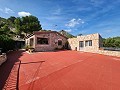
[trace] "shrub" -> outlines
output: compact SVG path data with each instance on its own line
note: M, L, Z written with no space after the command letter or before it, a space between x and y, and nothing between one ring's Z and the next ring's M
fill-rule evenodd
M0 48L2 48L2 52L6 52L10 50L13 50L15 46L13 45L15 45L15 41L10 38L9 36L5 35L0 35Z

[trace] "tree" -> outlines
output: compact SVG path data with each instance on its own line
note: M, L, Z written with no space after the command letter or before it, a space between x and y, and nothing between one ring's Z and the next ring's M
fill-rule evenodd
M1 35L0 36L0 48L2 48L2 51L5 52L9 50L13 50L14 48L14 40L13 40L8 36L4 34L3 34Z
M114 43L114 46L120 48L120 40L118 41L117 39Z
M6 23L6 19L5 18L1 18L0 16L0 28L4 26Z
M14 22L16 18L17 17L12 16L11 17L7 19L9 21L13 23L14 25Z
M12 16L11 17L7 19L7 24L10 26L8 27L12 29L13 28L15 28L15 21L16 17Z
M4 25L4 26L0 28L0 33L2 34L9 35L11 31L10 30L7 24Z
M103 39L103 46L106 47L119 47L120 49L120 37L115 37L111 38Z
M17 17L19 18L16 18L14 22L15 24L15 30L16 28L15 32L17 35L21 35L22 31L22 23L21 18Z
M29 33L33 33L33 31L38 31L42 29L42 28L39 21L37 17L33 16L25 16L27 17L22 17L22 28L23 32L27 33L25 34Z

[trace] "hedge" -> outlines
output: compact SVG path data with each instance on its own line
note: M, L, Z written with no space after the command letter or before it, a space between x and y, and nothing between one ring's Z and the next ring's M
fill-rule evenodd
M10 38L9 36L5 35L0 35L0 48L2 48L2 52L8 52L6 51L13 50L14 49L15 41Z

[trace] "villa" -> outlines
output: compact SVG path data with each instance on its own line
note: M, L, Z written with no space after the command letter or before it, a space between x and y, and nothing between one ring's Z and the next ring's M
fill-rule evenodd
M68 44L70 49L73 50L81 51L90 52L94 52L98 51L100 47L103 47L102 38L98 33L94 34L91 34L87 35L77 36L76 38L72 38L68 39L69 44Z
M63 35L55 31L40 31L42 32L37 31L32 35L30 35L26 37L26 42L25 40L26 44L27 45L28 45L34 48L36 52L37 51L52 51L56 49L62 49L66 47L67 37L66 37Z
M32 35L30 35L26 37L26 45L28 45L34 48L36 52L37 51L52 51L56 49L64 49L68 46L69 49L73 50L82 51L86 51L93 52L99 50L99 48L103 46L102 43L102 38L98 33L94 34L86 35L78 36L75 38L66 39L68 38L58 32L54 31L37 31ZM67 43L68 41L68 45Z

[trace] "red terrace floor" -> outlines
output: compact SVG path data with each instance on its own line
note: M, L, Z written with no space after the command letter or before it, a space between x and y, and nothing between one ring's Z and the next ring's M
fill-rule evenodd
M24 52L16 51L18 52L13 52L9 54L8 53L8 58L9 58L7 62L3 64L0 68L4 69L5 70L4 68L8 68L9 67L4 65L10 65L14 60L14 64L10 73L8 76L6 83L3 88L6 89L11 89L15 88L17 81L16 77L17 78L19 76L19 81L18 86L19 84L19 90L120 90L120 58L96 54L79 52L75 51L68 51L48 52L39 52L31 54ZM19 75L17 75L16 73L18 69L18 68L20 64L20 68ZM0 71L0 72L3 76L0 75L2 77L6 77L6 73L1 73L3 71ZM21 60L21 64L18 62L15 61Z

